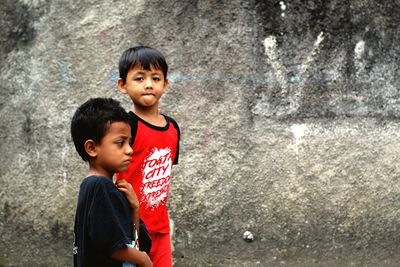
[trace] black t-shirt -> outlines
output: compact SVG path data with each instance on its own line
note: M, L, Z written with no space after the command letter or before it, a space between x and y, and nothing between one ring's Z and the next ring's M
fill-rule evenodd
M75 218L74 235L74 266L83 266L87 267L94 266L98 267L103 266L122 266L122 262L113 260L111 256L114 252L126 245L131 243L134 238L134 231L133 214L128 202L124 194L120 192L111 180L105 177L99 176L89 176L82 181L79 194Z

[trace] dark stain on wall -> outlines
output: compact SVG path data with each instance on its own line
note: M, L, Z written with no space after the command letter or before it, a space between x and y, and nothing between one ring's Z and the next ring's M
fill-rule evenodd
M25 120L22 126L24 135L24 139L27 144L29 144L31 143L32 131L32 121L31 117L30 112L25 110L23 112L25 116Z
M36 31L34 27L34 22L37 20L47 12L50 6L51 0L41 1L42 2L35 7L26 5L20 1L8 0L3 0L0 6L0 67L4 64L6 64L5 60L7 56L7 54L14 50L23 49L30 46L35 39L36 35Z
M70 238L71 233L69 233L68 229L68 225L65 224L57 220L56 220L52 222L51 221L51 225L50 232L52 236L55 240L62 239L66 240Z
M21 47L29 45L35 38L35 31L32 24L32 14L29 7L25 5L18 1L8 0L4 0L0 7L0 23L3 27L0 27L0 62L4 62L5 56L13 50L21 48Z
M8 201L7 201L4 203L3 210L1 213L2 220L3 222L7 222L11 216L11 211L12 207L10 205Z

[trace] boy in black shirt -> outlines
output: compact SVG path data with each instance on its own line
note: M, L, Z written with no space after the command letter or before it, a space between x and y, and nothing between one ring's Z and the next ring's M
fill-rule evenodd
M128 115L118 102L109 98L96 98L89 100L79 107L72 118L71 127L71 134L77 151L84 161L89 161L89 171L86 178L81 182L75 219L74 234L74 266L121 266L125 262L133 263L139 266L152 266L150 259L146 253L127 246L135 240L134 213L138 214L139 202L130 184L124 180L113 183L112 178L115 172L125 171L131 160L132 150L130 145L131 141L131 132Z

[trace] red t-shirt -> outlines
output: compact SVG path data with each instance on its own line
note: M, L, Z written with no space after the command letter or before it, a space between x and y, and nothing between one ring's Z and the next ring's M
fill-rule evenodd
M133 143L132 147L133 151L131 163L126 171L116 175L117 179L125 179L132 184L134 190L138 197L140 204L140 217L145 223L147 228L150 233L169 233L169 219L166 205L170 186L172 164L178 164L180 131L176 122L171 118L164 115L167 122L166 126L162 127L155 126L143 120L132 112L129 112L131 123L132 135Z

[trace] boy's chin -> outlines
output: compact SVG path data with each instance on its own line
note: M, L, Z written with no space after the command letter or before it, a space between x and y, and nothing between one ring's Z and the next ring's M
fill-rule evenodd
M125 172L128 168L128 166L124 166L120 168L116 171L119 172Z

